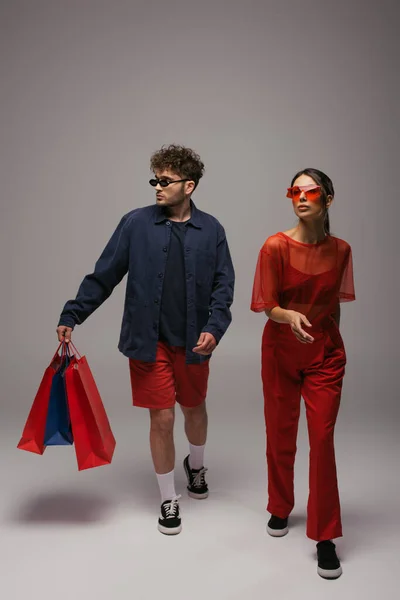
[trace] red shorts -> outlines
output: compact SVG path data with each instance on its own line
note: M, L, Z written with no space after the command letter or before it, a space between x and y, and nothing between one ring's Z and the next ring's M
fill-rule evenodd
M176 401L184 407L195 407L199 405L205 400L208 386L209 366L209 359L200 364L186 364L186 348L170 346L160 341L157 346L156 363L151 363L129 359L133 404L135 406L153 409L164 409L173 407Z

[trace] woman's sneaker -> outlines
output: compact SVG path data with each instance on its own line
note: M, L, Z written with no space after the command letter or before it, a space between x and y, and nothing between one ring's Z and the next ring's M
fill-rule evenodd
M288 526L288 518L283 519L273 515L272 514L267 526L267 530L268 534L274 537L282 537L286 535L289 531Z
M180 533L182 528L181 521L178 499L182 496L177 496L172 499L165 501L161 504L161 513L160 517L158 521L158 530L162 533L168 535L174 535Z
M318 542L317 545L317 550L318 564L317 571L320 576L326 579L337 579L342 573L342 568L335 549L335 545L331 540Z
M200 469L191 469L189 463L189 454L184 460L183 466L186 474L188 483L187 488L189 496L196 499L203 499L207 498L209 493L208 486L205 480L205 474L207 469L203 467Z

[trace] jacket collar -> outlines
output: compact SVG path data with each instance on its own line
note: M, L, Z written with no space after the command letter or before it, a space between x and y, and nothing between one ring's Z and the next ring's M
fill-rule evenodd
M191 211L191 215L190 220L188 224L196 228L201 229L203 225L203 221L201 211L199 211L192 200L190 202ZM166 215L163 207L156 205L155 218L154 222L157 224L165 222L168 220L168 216Z

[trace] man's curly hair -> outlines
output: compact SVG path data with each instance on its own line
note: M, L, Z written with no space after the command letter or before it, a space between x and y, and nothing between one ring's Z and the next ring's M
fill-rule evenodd
M151 156L150 167L153 172L168 169L174 172L182 178L191 180L195 182L196 188L199 181L204 173L204 165L200 158L200 156L191 149L183 146L173 144L168 146L163 146Z

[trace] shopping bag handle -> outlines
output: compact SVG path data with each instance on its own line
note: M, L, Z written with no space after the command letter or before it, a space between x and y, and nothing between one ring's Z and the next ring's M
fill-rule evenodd
M61 359L65 358L67 356L72 359L72 355L70 351L70 347L71 347L73 351L78 357L78 358L82 358L81 354L79 352L76 347L72 342L71 339L69 343L65 341L60 342L60 343L53 357L53 361L55 360L58 355L59 357L60 347L61 349Z
M52 359L52 363L57 371L61 368L64 362L68 365L70 361L71 357L69 350L65 341L61 341ZM60 348L61 350L61 356L60 353Z
M59 352L61 347L62 347L65 342L60 342L60 343L53 357L53 361L55 360L58 355L59 357ZM63 354L63 349L62 351L61 358Z
M67 345L68 349L68 353L69 352L69 348L71 347L73 351L77 356L78 358L82 358L81 354L79 352L76 347L71 340L70 341ZM71 354L70 355L71 357Z

